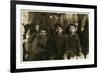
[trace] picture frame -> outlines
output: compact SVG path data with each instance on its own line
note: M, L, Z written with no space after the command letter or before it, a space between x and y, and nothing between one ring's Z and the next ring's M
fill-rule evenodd
M11 27L10 34L11 32L10 38L11 54L11 63L10 69L11 67L11 72L21 72L38 71L52 70L71 69L75 69L86 68L97 67L97 6L91 5L72 4L56 3L39 2L27 1L11 1ZM87 15L89 20L88 26L88 32L89 45L88 43L89 49L89 57L91 57L87 59L71 60L54 60L34 61L32 59L32 64L29 59L27 61L26 58L24 63L23 53L24 53L22 49L21 51L23 45L22 40L23 42L23 36L21 36L23 32L22 27L22 18L24 18L23 13L24 11L32 13L33 14L29 16L36 15L37 15L35 18L39 19L41 17L41 21L42 22L37 21L34 19L36 22L33 23L40 24L41 26L41 23L46 24L47 18L44 18L44 23L41 16L41 15L50 15L51 20L53 18L53 14L54 15L60 16L58 15L63 14L63 16L71 13L71 15L74 14L82 16L82 14L83 12L83 15ZM40 14L39 17L38 17L38 14ZM87 14L84 14L85 12ZM28 20L27 18L26 21ZM50 22L52 21L47 21ZM69 21L68 23L70 23ZM85 17L84 18L85 20ZM72 22L72 19L71 20Z

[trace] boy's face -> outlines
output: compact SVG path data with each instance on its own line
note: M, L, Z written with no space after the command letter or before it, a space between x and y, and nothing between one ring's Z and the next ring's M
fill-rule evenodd
M60 27L58 27L57 30L58 33L62 33L63 29Z
M40 31L40 35L42 38L46 37L46 34L47 36L46 30L42 30Z
M76 31L75 27L71 25L70 26L69 30L71 33L75 33Z

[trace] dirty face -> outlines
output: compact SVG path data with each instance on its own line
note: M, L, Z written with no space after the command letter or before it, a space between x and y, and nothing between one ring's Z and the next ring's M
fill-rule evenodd
M71 33L75 33L76 31L75 27L71 25L70 26L69 30Z
M46 30L42 30L40 31L40 35L42 38L46 37L47 33Z
M58 27L57 30L58 33L62 33L63 29L60 27Z

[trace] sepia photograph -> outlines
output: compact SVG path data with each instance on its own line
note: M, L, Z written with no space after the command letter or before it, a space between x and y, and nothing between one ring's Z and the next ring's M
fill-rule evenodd
M96 16L96 6L86 5L69 4L51 3L40 2L12 1L11 4L11 72L15 72L32 71L52 70L65 69L84 68L92 67L96 67L97 65L97 43L96 45L97 38L96 40L97 33L96 29L97 25Z
M88 58L89 50L89 27L88 29L89 23L89 17L88 13L83 14L85 13L69 12L64 13L56 12L52 13L48 12L33 12L29 10L21 10L22 31L21 31L23 39L22 38L23 52L23 61L34 61L51 60L63 60L68 59L66 60L75 59L86 59Z

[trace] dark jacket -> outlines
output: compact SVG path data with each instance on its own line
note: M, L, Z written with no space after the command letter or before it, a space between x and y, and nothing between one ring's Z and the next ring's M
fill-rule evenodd
M79 56L79 53L81 50L80 38L79 38L78 34L75 33L74 35L69 34L65 36L65 52L68 56L68 54L73 54L73 56Z
M54 42L55 48L54 46L55 50L54 54L55 52L55 58L58 59L63 59L64 53L64 35L62 34L58 35L57 33L54 38Z
M45 38L44 39L39 36L40 37L36 37L32 43L31 45L30 43L31 47L30 50L29 59L34 61L35 60L44 60L45 58L45 53L47 41L47 37Z

